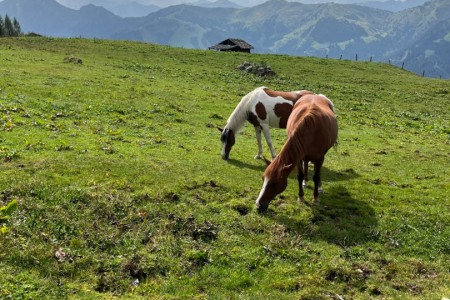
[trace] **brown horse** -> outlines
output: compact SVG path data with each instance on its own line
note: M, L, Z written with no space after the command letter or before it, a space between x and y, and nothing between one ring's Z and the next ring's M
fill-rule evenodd
M280 153L269 165L266 169L263 175L264 182L261 190L256 202L258 209L263 211L267 209L270 202L277 195L281 193L286 189L288 176L295 167L298 167L299 197L299 201L304 201L303 180L304 180L308 162L311 161L314 165L314 199L318 202L319 188L321 184L320 172L324 159L326 153L332 146L336 144L338 131L337 121L332 102L326 97L322 95L309 94L304 96L296 102L287 123L287 140Z

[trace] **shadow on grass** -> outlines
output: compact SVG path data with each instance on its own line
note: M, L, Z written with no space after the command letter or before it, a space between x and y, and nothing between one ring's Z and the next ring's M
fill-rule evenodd
M266 167L266 164L262 161L261 160L259 164L251 164L246 162L242 162L242 161L235 159L231 158L226 161L229 163L240 168L245 168L261 172L261 174L263 173ZM256 160L254 160L258 162L260 161Z
M339 171L328 169L327 167L323 166L321 170L322 181L343 181L352 179L360 177L356 171L351 168L343 170L337 170ZM267 166L263 160L255 160L256 164L252 164L235 159L231 158L227 162L231 164L240 168L245 168L257 171L260 171L261 174L258 174L259 177L265 170ZM312 178L314 171L314 167L310 163L309 170L309 179L312 184ZM290 173L290 178L297 178L297 172L296 170Z
M320 199L320 203L313 203L311 199L302 204L311 208L312 216L309 221L302 220L301 224L291 216L274 214L270 216L287 227L287 228L313 240L320 240L339 245L344 247L357 245L372 241L377 238L375 234L378 223L374 209L363 201L353 198L344 186L340 185L333 187L328 187L325 194L321 194ZM310 195L311 190L308 190L305 194Z
M350 168L342 170L334 170L330 169L325 166L324 165L321 169L321 177L323 181L337 182L338 181L344 181L357 178L361 176L354 170L355 169ZM310 167L311 171L308 173L310 173L310 177L312 180L312 176L314 171L313 167Z
M346 169L342 170L334 170L330 169L325 166L321 167L321 177L322 181L327 182L333 182L344 181L354 179L360 177L360 176L356 171L351 168ZM313 185L312 179L314 172L314 165L309 164L308 171L308 175L309 185ZM289 178L297 179L297 168L289 175Z

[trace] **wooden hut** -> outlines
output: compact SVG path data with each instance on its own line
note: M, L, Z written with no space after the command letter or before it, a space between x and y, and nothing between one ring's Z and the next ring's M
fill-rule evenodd
M241 39L230 38L223 41L216 45L207 48L211 50L224 51L245 52L250 53L252 48L253 49L255 48L254 47L245 41Z

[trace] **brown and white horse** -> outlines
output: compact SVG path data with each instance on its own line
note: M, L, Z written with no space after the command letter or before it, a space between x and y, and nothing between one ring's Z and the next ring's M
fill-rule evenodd
M247 121L254 126L258 145L258 152L254 159L262 158L261 130L264 135L273 159L277 155L272 144L272 140L270 134L269 127L280 128L286 128L287 121L295 103L299 98L305 95L314 93L305 90L289 92L276 91L263 87L259 87L249 93L243 97L228 119L225 128L218 128L221 132L222 151L221 154L224 160L228 160L231 149L235 143L236 136L243 127Z
M290 117L287 124L287 131L288 137L286 142L279 154L269 165L266 169L263 175L264 182L256 202L258 209L263 211L267 209L270 202L277 195L281 193L286 189L288 176L295 167L298 167L299 197L299 201L304 201L303 181L305 173L303 167L307 168L308 161L311 161L314 165L314 199L318 202L319 188L321 184L320 172L324 159L325 155L330 148L336 144L337 140L338 130L337 121L332 102L323 95L308 94L303 96L294 106Z

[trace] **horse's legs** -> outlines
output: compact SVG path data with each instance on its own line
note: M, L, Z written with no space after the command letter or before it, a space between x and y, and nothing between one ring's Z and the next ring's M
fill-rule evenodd
M258 152L256 156L253 158L257 159L261 159L262 157L262 152L263 152L261 140L261 128L262 127L258 126L253 127L255 128L256 137L258 145Z
M302 163L303 165L304 174L304 178L302 182L303 188L306 188L308 183L308 162L309 164L308 160L304 160Z
M317 202L319 202L319 189L321 193L323 191L321 187L321 180L320 176L321 168L323 164L324 160L323 156L321 159L315 162L314 163L314 173L313 177L314 185L314 191L313 196L314 194L314 200Z
M276 153L272 144L272 140L270 135L269 126L262 126L262 128L266 141L271 153L272 158L274 158L276 157Z
M305 179L302 164L302 162L301 161L298 167L298 172L297 176L299 187L298 201L300 202L304 202L304 191L303 187L304 177Z

